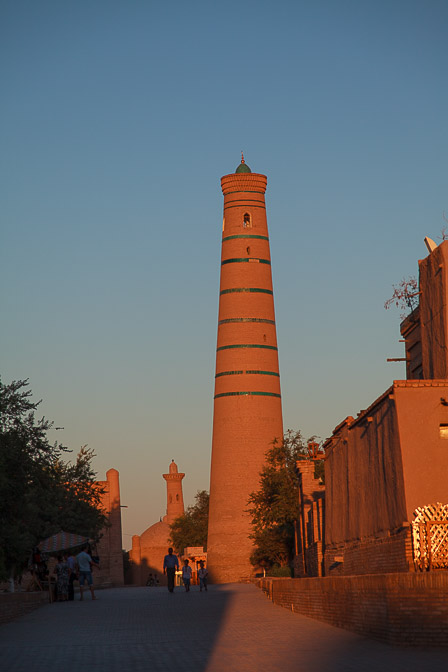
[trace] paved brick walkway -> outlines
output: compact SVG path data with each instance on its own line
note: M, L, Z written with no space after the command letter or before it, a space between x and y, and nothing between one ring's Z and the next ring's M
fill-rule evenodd
M0 669L4 672L125 672L287 672L441 672L448 669L448 649L406 649L388 646L295 614L269 602L255 586L233 584L224 586L210 586L208 593L200 593L195 586L188 595L180 588L172 595L164 588L127 588L98 591L98 600L93 603L87 595L84 601L46 605L18 620L0 627Z

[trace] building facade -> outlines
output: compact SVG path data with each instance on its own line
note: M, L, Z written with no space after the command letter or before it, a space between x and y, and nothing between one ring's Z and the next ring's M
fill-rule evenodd
M325 477L326 482L325 531L325 574L363 574L416 571L448 568L448 240L438 246L434 245L429 256L419 262L419 306L402 322L401 329L405 342L407 380L398 380L365 410L359 412L356 418L348 417L338 425L326 443Z

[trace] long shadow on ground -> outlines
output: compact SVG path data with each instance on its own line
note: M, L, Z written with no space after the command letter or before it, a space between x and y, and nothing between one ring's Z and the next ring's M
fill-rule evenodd
M112 672L125 670L155 672L167 670L205 672L231 594L212 585L207 593L201 592L194 586L188 594L178 587L172 595L165 587L151 588L129 587L97 591L98 600L92 602L88 594L83 601L50 604L0 628L1 668L10 672L27 672L34 670L77 672L87 666L97 672Z

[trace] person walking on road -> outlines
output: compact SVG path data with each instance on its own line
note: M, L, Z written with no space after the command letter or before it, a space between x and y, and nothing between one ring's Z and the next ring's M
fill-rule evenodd
M186 592L190 592L190 586L192 573L192 569L189 565L189 560L185 558L184 565L182 568L182 578L185 588Z
M208 571L204 566L204 562L202 559L199 563L200 567L198 571L198 577L200 581L200 591L201 593L203 589L203 587L206 592L207 590L207 583Z
M179 571L179 564L177 556L173 552L173 548L170 547L168 550L168 554L164 556L163 570L167 577L168 590L172 593L174 590L174 582L176 567Z

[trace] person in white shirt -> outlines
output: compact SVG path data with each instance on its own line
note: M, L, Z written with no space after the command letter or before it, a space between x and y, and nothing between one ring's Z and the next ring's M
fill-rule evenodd
M91 557L87 552L87 546L76 556L76 560L79 570L80 600L83 600L83 588L86 581L90 589L92 600L96 600L94 593L92 574L91 570L92 566L99 568L99 565L93 561Z

